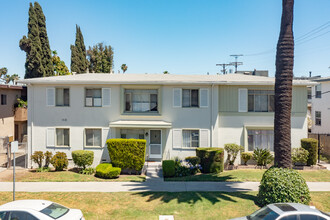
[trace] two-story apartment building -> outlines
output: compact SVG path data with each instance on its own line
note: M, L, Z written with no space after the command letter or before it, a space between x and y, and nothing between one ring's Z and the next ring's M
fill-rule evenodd
M312 80L314 81L318 83L318 84L311 88L311 112L312 124L311 133L320 134L330 134L330 123L329 125L330 119L330 77L322 77L315 79Z
M273 150L274 94L274 78L238 74L216 75L183 75L161 74L79 74L75 75L28 79L19 81L28 85L28 97L29 101L28 118L29 156L36 150L64 151L70 157L73 150L84 149L93 150L95 154L94 166L103 161L110 161L105 143L108 138L138 138L147 140L147 160L159 160L172 158L177 156L181 158L194 155L196 147L222 147L227 143L236 143L244 146L245 151L252 151L256 148L265 148ZM292 147L299 147L301 138L307 137L307 88L309 81L300 80L293 83L292 130Z

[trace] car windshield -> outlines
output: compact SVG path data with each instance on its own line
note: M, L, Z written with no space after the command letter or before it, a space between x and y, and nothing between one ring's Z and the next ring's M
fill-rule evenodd
M255 212L249 216L248 217L249 220L272 220L276 219L279 215L275 212L266 206Z
M65 207L55 203L52 203L52 204L40 211L40 212L45 214L55 219L59 218L64 215L69 211L69 209Z

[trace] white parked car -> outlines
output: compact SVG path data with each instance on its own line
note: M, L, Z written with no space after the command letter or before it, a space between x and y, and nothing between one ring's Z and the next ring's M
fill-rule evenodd
M19 200L10 202L0 206L0 220L55 220L53 219L62 220L84 220L83 214L82 214L81 210L77 209L70 209L56 203L50 201L44 200Z
M232 219L233 220L330 220L330 215L326 213L320 211L313 207L301 204L295 203L273 203L275 204L270 204L258 210L252 214L244 217Z

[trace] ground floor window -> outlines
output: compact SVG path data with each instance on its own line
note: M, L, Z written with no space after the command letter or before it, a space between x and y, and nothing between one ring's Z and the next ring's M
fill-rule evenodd
M199 130L182 130L183 143L183 147L199 147Z
M273 143L274 141L274 134L273 130L248 130L248 150L251 151L252 151L258 148L259 149L267 149L271 151L274 151Z
M69 128L56 128L56 146L69 146Z
M128 139L145 139L145 134L144 129L121 129L120 132L121 138Z
M85 141L85 145L88 147L101 147L101 129L85 129L85 136L86 140Z

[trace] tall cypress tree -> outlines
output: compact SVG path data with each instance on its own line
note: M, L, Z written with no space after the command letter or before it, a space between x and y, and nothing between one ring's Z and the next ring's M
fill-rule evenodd
M42 63L45 70L44 76L53 76L54 74L54 70L53 66L52 59L51 51L47 34L46 25L46 19L39 3L35 1L34 5L34 9L38 20L39 34L41 44L42 54Z
M28 37L25 36L20 40L19 45L21 49L22 50L26 52L26 58L25 68L26 70L24 79L25 78L31 78L40 77L44 76L45 70L42 63L42 53L41 44L39 36L38 20L33 6L31 2L30 4L29 10L28 33Z
M85 73L87 71L88 65L88 61L86 57L86 48L84 42L83 36L79 26L77 24L76 26L76 36L75 45L71 45L71 72L81 73Z

